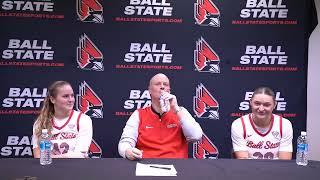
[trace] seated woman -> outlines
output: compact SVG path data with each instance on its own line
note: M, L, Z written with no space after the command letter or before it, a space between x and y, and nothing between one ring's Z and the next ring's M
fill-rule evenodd
M51 142L53 147L52 152L52 158L83 158L87 157L88 150L91 143L93 131L92 128L92 121L90 117L77 111L73 110L75 99L73 90L69 82L63 81L55 81L48 89L48 93L46 98L44 100L42 109L33 126L33 136L32 140L33 148L33 153L35 158L39 158L40 156L39 142L41 134L42 129L47 129L50 136Z
M231 135L233 146L233 150L235 158L240 159L285 159L290 160L292 157L292 144L293 132L291 122L288 120L272 113L276 106L275 94L269 87L260 87L255 90L250 101L250 105L252 113L243 116L235 120L232 124L231 131Z

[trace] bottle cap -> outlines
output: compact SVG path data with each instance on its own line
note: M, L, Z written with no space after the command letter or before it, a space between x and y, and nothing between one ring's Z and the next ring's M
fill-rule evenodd
M301 135L304 136L308 135L307 134L305 131L301 131Z
M42 129L42 133L48 133L48 130L46 129Z

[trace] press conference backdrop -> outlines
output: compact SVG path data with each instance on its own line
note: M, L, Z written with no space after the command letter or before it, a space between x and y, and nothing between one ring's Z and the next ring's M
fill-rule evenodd
M171 80L172 93L177 95L179 104L187 108L204 130L203 140L190 145L188 157L201 158L231 157L230 127L233 120L249 112L249 101L255 88L259 86L269 86L274 89L278 103L275 112L290 120L293 124L295 141L300 131L306 129L307 42L310 34L317 22L314 18L315 7L312 0L223 0L124 0L120 1L84 0L62 1L50 0L40 1L21 1L1 0L0 16L1 20L0 63L2 81L0 91L1 113L0 139L1 157L32 157L31 139L33 123L38 113L50 83L57 80L65 80L71 82L75 92L76 99L75 108L89 115L93 119L94 135L90 150L92 157L118 157L117 144L127 119L135 109L150 106L150 96L147 91L149 79L155 74L161 72L166 74Z

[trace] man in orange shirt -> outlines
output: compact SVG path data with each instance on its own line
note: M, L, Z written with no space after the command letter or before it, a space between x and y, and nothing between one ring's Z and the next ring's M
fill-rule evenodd
M149 84L149 91L151 98L152 106L135 110L127 122L118 145L118 150L120 155L125 158L132 160L144 158L188 158L188 142L192 142L200 140L202 136L202 130L200 126L186 109L178 105L178 103L175 95L170 94L170 83L168 77L160 72L151 78Z

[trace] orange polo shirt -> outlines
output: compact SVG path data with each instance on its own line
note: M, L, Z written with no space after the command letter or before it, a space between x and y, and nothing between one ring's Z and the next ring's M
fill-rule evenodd
M141 150L143 150L143 158L188 158L188 144L186 139L183 133L180 122L177 115L172 111L167 112L161 116L149 107L143 109L139 109L139 114L140 122L138 130L138 135L136 147Z

